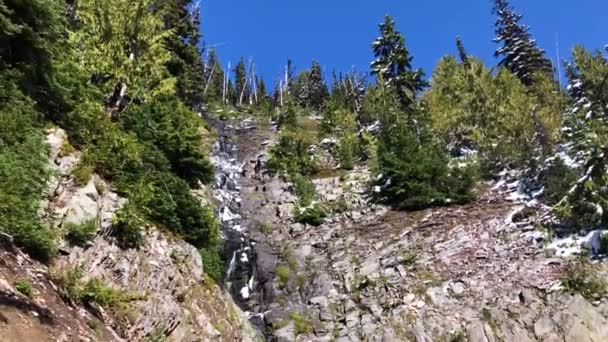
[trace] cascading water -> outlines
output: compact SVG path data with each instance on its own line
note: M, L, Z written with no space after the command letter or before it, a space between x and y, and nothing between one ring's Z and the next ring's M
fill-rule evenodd
M255 254L253 248L253 244L249 238L247 228L240 214L241 198L239 180L242 175L243 168L237 157L237 146L231 142L229 137L237 131L252 128L243 123L238 128L217 121L209 120L214 125L218 135L218 139L213 147L211 160L215 169L215 184L213 190L214 197L220 202L218 213L220 219L224 241L224 260L228 265L225 275L225 286L242 309L249 312L254 311L250 304L256 302L257 291ZM263 324L260 319L259 315L250 315L251 321L263 331Z

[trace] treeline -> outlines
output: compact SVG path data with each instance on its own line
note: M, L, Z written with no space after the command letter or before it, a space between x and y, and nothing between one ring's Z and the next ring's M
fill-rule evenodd
M536 43L521 16L504 0L494 0L497 67L487 67L480 59L468 54L463 40L457 36L455 43L458 55L442 57L428 82L422 70L413 68L413 58L407 49L404 36L396 30L394 20L387 16L379 27L381 36L371 45L375 56L370 72L376 81L368 85L366 75L355 71L333 76L332 87L327 87L317 62L313 67L295 76L290 63L286 68L285 76L275 91L273 98L282 132L278 143L271 151L270 168L290 178L301 199L296 218L303 217L303 221L318 222L324 213L311 191L310 177L324 171L322 163L312 151L314 145L329 143L333 155L343 170L365 163L371 168L374 178L373 196L376 200L403 209L415 209L471 201L475 196L480 179L497 179L509 172L520 174L521 191L533 194L552 206L556 224L577 229L588 228L605 223L607 210L606 163L606 121L608 94L608 61L604 51L591 52L576 46L573 60L565 63L570 85L564 90L555 75L557 67ZM321 115L320 125L306 118L316 113Z
M202 207L190 190L212 180L212 168L202 144L206 130L195 110L203 103L204 63L199 50L200 31L198 13L189 0L156 1L152 0L67 0L5 0L0 2L0 229L14 236L18 244L40 259L49 260L56 254L58 233L42 226L38 217L38 207L49 173L46 163L47 148L44 143L44 128L52 124L64 128L69 135L69 143L83 152L81 161L74 173L76 181L87 183L93 171L110 181L118 192L130 201L116 214L114 229L116 240L126 247L140 247L143 241L142 230L149 221L172 231L205 252L209 260L215 260L220 243L218 223L209 209Z

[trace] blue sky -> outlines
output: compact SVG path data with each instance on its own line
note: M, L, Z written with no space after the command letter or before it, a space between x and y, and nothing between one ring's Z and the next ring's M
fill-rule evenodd
M496 45L491 41L494 35L490 0L303 0L202 0L201 5L203 39L207 45L219 44L216 48L224 65L230 60L234 64L242 56L246 58L253 57L257 69L264 77L268 85L272 85L284 66L287 58L293 59L298 69L309 68L312 59L318 60L328 75L332 69L347 71L356 66L358 70L367 72L373 58L370 45L378 35L378 24L386 13L396 18L398 29L406 36L406 44L414 58L414 66L423 68L429 78L436 63L443 55L456 53L455 36L460 35L469 54L476 55L491 65L497 63L493 56ZM602 47L608 43L608 0L510 0L517 11L524 14L523 22L532 27L532 34L554 61L556 54L556 36L559 36L560 54L561 59L569 57L571 48L578 43L593 49Z

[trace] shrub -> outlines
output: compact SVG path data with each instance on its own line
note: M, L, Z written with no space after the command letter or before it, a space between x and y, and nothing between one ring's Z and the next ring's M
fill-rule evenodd
M270 151L270 157L267 163L268 169L277 173L282 172L289 174L295 174L308 175L317 170L317 166L307 151L311 143L301 134L290 130L285 130L280 135L278 144L272 147Z
M214 248L203 248L199 250L202 259L204 272L217 282L220 282L223 276L223 269L224 267L222 259L219 252L221 248L216 247Z
M33 293L33 291L32 286L30 282L26 280L20 279L15 282L15 289L27 297L31 297Z
M377 177L376 184L381 187L381 192L375 194L377 200L393 205L400 209L411 210L419 210L427 207L466 202L473 198L471 190L476 181L474 177L474 167L459 168L449 166L447 158L441 150L430 141L423 143L402 122L398 122L393 125L383 129L378 147L378 161L382 177Z
M80 290L78 296L78 298L82 303L87 304L95 303L104 307L111 307L125 300L124 295L122 292L107 286L98 278L93 278L84 284Z
M123 248L138 248L142 246L144 242L143 228L145 224L134 205L129 202L122 208L118 210L113 220L112 234L116 238L119 245Z
M82 246L93 239L95 236L97 228L95 219L91 219L79 224L71 223L67 223L67 233L66 238L71 244L76 245Z
M93 167L85 163L80 163L72 172L72 174L77 184L82 186L86 185L89 181L93 173Z
M299 204L302 206L307 206L313 201L316 196L316 190L314 185L309 177L306 177L299 174L295 174L290 177L294 185L294 193L298 196L299 200Z
M569 267L566 274L561 281L563 288L568 292L573 293L577 293L590 300L592 300L606 293L607 289L607 284L600 278L594 274L594 270L585 265L583 261L579 261Z
M313 331L313 326L311 320L306 316L296 311L292 311L290 315L294 323L294 327L296 336L298 335L305 334L311 334Z
M205 183L212 181L213 170L212 166L202 151L201 120L197 115L180 102L173 98L164 97L155 100L150 103L139 106L133 106L120 115L120 122L125 130L134 132L140 141L151 144L162 152L169 162L174 173L186 181L193 187L197 187L199 181Z
M290 269L288 266L284 265L280 265L278 266L277 266L275 271L279 284L280 288L282 289L286 288L287 285L289 280L290 274Z
M327 215L326 211L319 203L303 208L296 206L294 209L294 220L299 223L305 224L309 224L315 226L319 226L323 224Z
M540 183L544 185L544 190L542 196L544 200L548 205L552 205L556 204L566 196L572 185L578 178L577 171L567 166L561 158L555 158L554 160L550 161L541 176Z
M562 94L553 81L547 78L540 77L532 89L528 88L511 73L503 68L495 74L478 59L471 59L466 68L459 64L453 56L442 58L435 69L432 79L432 87L424 96L423 101L428 109L433 130L446 145L453 148L472 147L479 151L481 165L491 173L503 167L523 167L539 148L546 155L559 137L559 129L563 107Z
M49 261L57 252L54 235L45 227L41 225L38 217L39 203L46 189L46 185L50 174L46 164L48 149L45 143L38 114L34 107L34 103L17 89L10 75L10 71L4 69L0 74L0 229L14 237L15 243L33 257L43 261Z
M273 228L272 224L266 223L261 223L259 224L258 225L258 230L265 234L269 234L272 233Z

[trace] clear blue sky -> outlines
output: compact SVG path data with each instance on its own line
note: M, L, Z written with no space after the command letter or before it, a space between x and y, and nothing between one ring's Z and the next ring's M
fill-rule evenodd
M378 24L386 13L396 18L398 29L406 36L406 44L414 58L414 66L423 68L429 78L438 59L447 54L456 54L455 36L460 34L468 52L485 60L487 64L494 65L497 61L492 57L497 45L492 42L494 35L490 0L300 0L202 0L201 5L203 40L209 45L226 43L216 48L224 65L230 60L234 64L240 56L253 57L257 69L271 87L289 57L293 59L297 69L309 68L313 58L321 63L327 76L333 69L346 72L354 66L366 73L373 58L370 45L378 35ZM608 0L510 0L517 11L524 14L523 22L532 27L532 34L553 61L556 54L555 41L558 33L561 59L569 58L571 48L577 43L593 49L602 47L608 43Z

